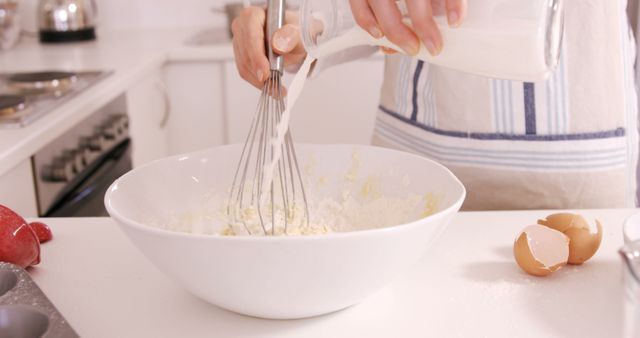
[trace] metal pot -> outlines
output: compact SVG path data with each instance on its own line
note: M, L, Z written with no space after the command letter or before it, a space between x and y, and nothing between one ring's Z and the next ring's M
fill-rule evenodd
M640 337L640 241L635 241L627 244L620 249L619 252L625 264L624 277L624 308L625 318L624 337Z

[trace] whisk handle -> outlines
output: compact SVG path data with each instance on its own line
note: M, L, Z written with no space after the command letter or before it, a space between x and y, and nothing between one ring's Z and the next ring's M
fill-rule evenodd
M285 15L285 0L267 0L267 9L266 13L267 17L266 26L266 44L267 54L270 64L270 70L276 70L282 73L283 69L283 57L276 54L273 50L271 41L272 41L274 33L283 26Z

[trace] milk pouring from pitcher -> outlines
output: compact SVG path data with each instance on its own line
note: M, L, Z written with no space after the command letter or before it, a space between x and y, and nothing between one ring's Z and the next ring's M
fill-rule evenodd
M432 56L422 44L416 57L429 63L472 74L494 78L532 82L546 79L558 62L561 49L563 30L563 0L470 0L468 4L467 16L458 28L449 28L445 13L436 13L435 19L441 32L444 46L442 52L436 56ZM300 23L303 42L308 54L318 59L351 48L364 45L381 46L403 51L385 38L376 39L359 27L353 18L348 0L303 0L300 9ZM411 26L405 2L401 0L396 2L404 18L405 25ZM444 8L443 4L434 8Z

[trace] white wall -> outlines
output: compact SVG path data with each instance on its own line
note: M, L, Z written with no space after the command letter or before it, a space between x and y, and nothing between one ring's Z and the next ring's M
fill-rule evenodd
M227 18L222 14L213 13L211 8L223 8L225 3L241 0L97 0L99 11L98 16L100 29L119 30L185 27L199 27L224 26ZM35 20L38 0L20 0L21 12L25 29L35 31L37 26Z
M100 24L103 29L159 28L174 27L215 26L221 26L225 24L227 18L223 15L214 13L210 10L215 7L223 8L225 0L97 0L100 8Z

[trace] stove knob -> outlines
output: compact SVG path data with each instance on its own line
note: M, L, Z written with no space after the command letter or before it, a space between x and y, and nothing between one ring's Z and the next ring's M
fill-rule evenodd
M98 137L102 139L102 152L103 152L109 149L117 142L115 132L113 129L108 127L103 123L102 125L94 128L94 137Z
M115 140L118 135L117 131L115 126L110 123L103 125L100 129L100 131L106 140L112 141Z
M115 114L117 115L112 115L107 122L108 125L112 127L115 130L117 138L121 138L125 133L125 127L123 123L122 122L122 117L125 115L119 114Z
M123 136L124 132L124 130L121 125L118 117L114 117L111 122L110 121L112 127L115 132L117 138L119 139Z
M84 160L82 154L78 150L72 149L74 150L65 150L62 155L62 156L66 162L70 163L72 167L75 174L79 173L84 169L85 165Z
M116 132L117 136L121 139L127 134L128 126L128 120L125 114L117 114L112 116L111 115L110 121L109 119L108 125L113 128Z
M124 130L128 130L129 126L129 120L127 115L126 114L123 114L119 115L119 121L121 125Z
M128 123L126 117L126 115L122 114L116 114L118 115L113 115L107 120L103 126L105 133L109 134L119 141L126 138L128 127Z
M90 152L98 152L102 151L105 147L105 144L103 136L101 133L95 133L91 136L87 137L82 137L80 140L80 146L88 148Z
M93 160L94 158L92 154L92 152L89 147L81 141L77 149L78 153L78 155L81 159L82 163L85 167L90 164Z
M126 114L121 114L116 116L118 116L118 122L117 122L121 130L125 133L128 131L128 118Z
M49 182L68 182L72 180L74 176L74 172L73 163L61 157L55 159L51 165L45 165L43 169L42 180Z

